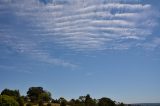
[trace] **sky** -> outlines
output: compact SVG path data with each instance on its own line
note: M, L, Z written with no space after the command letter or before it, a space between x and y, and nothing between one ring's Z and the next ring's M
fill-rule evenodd
M160 103L160 29L160 0L0 0L0 91L6 88L13 89L19 89L22 95L25 95L29 87L40 86L51 92L54 99L61 97L64 97L68 99L75 98L84 95L89 94L94 98L108 97L116 101L127 103Z

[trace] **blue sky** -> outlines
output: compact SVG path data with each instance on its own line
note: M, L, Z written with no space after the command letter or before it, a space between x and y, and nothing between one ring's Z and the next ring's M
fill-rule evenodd
M41 86L50 91L55 99L62 96L68 99L73 98L78 98L78 96L89 94L93 97L97 98L104 97L108 97L114 100L129 103L160 102L160 77L160 25L160 0L0 0L0 80L0 91L6 88L15 89L19 89L22 94L25 95L29 87L36 86Z

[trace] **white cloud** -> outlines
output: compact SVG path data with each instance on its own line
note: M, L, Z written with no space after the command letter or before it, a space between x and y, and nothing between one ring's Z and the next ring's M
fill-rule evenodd
M28 40L21 37L16 37L14 36L14 32L11 33L13 34L8 35L8 31L5 35L5 33L2 35L1 33L0 38L1 44L2 42L13 49L17 52L21 54L28 55L34 59L47 63L54 65L58 65L71 68L76 68L77 66L73 64L68 62L61 59L56 58L52 56L50 56L50 54L44 50L42 49L37 48L39 47L38 43L33 41L34 40Z
M6 14L11 13L14 17L16 25L19 27L19 20L24 20L26 25L22 25L22 29L25 29L25 33L21 30L17 36L17 32L19 29L9 24L7 27L1 26L0 29L0 40L7 44L11 46L16 50L21 53L28 54L39 59L41 61L53 64L60 64L63 66L75 67L75 65L57 58L52 57L49 51L41 49L41 45L46 44L52 44L52 43L77 51L83 51L113 49L126 49L131 48L134 44L143 42L146 38L152 34L154 28L157 24L157 13L150 4L142 4L136 1L132 1L132 3L122 0L63 0L60 2L57 0L46 4L37 0L1 0L0 8L0 12L1 16L5 16ZM126 41L130 40L136 43L130 43Z

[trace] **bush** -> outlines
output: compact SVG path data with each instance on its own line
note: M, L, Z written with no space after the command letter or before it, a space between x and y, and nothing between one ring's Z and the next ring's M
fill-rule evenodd
M0 95L0 106L19 106L18 102L12 97L7 95Z

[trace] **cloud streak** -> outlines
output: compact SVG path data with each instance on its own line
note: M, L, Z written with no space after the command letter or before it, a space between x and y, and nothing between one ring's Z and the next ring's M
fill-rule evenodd
M52 48L51 44L60 45L60 47L75 51L82 51L80 52L88 51L92 51L112 49L126 49L134 47L137 44L143 42L148 36L152 35L153 30L157 25L157 11L149 4L142 4L137 1L113 0L63 0L39 0L28 0L30 1L22 0L0 0L0 18L3 18L9 14L12 16L15 22L8 23L2 22L0 29L0 39L3 43L12 47L17 51L21 53L27 54L40 60L48 63L55 64L59 64L63 66L75 67L76 65L70 63L60 59L55 58L50 54L50 50L45 50L41 48L42 45L47 47ZM20 31L21 27L24 30ZM3 25L9 25L6 27Z

